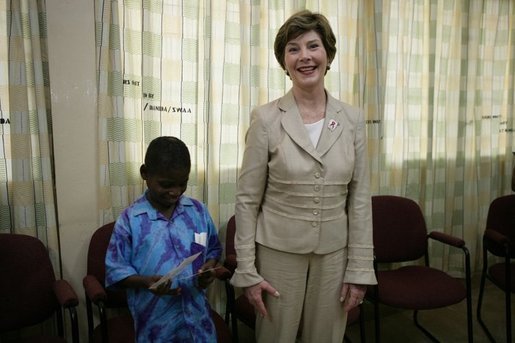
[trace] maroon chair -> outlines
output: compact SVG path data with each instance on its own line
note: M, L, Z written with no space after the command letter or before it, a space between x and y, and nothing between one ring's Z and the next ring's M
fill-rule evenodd
M88 252L87 273L83 280L83 284L86 294L86 304L88 323L88 330L90 342L100 342L123 343L135 341L135 336L133 319L128 311L126 296L126 292L122 290L117 290L105 289L105 258L111 235L114 228L114 221L101 227L95 231L91 239ZM212 318L217 331L218 342L232 342L232 336L229 329L220 315L211 309ZM227 279L230 275L229 271L224 268L216 270L216 277L222 280ZM97 307L100 319L100 323L95 326L93 315L93 304Z
M90 241L87 258L87 274L83 279L83 285L85 290L85 294L87 315L88 333L90 342L134 342L135 338L133 321L128 311L125 290L105 290L105 258L110 239L114 226L114 222L110 222L97 229L93 234ZM99 322L97 325L94 321L93 304L98 312Z
M515 293L515 263L511 263L511 259L515 259L515 194L498 197L493 200L490 205L487 217L486 228L483 235L483 265L479 293L477 312L478 321L485 332L492 342L495 340L481 317L481 309L486 278L505 293L506 342L512 342L511 315L511 293ZM489 256L494 256L502 258L502 262L496 262L489 266L488 261Z
M378 284L370 287L367 297L374 305L375 330L376 342L380 341L380 325L379 304L414 311L414 323L428 337L434 341L438 340L418 322L418 314L419 310L428 310L440 308L459 303L465 299L467 304L467 319L468 341L473 342L471 294L470 257L464 241L444 233L434 231L428 234L424 217L419 205L414 201L405 197L386 195L372 196L374 248L374 263ZM440 270L430 267L428 249L428 238L462 250L464 254L466 274L465 281L455 278ZM401 267L390 269L379 268L380 264L400 263L405 262ZM424 264L418 263L424 257Z
M231 285L227 277L225 284L227 301L225 319L226 323L231 325L233 338L236 343L238 342L238 320L254 331L255 325L256 316L253 307L243 293L236 297L235 288ZM236 227L234 214L228 221L226 229L226 235L225 256L224 267L228 269L232 276L237 266L236 257L236 253L234 245L234 239ZM364 321L363 311L360 306L350 311L348 315L347 324L351 325L359 321L360 323L360 334L361 342L365 342ZM345 340L346 342L350 341L346 335Z
M19 234L0 234L0 333L7 333L17 335L16 330L20 332L25 328L40 324L54 317L57 324L57 336L52 333L44 333L45 330L41 330L37 337L24 337L24 334L20 334L16 342L66 342L64 333L63 316L64 309L70 317L72 339L74 343L79 341L79 334L77 314L78 298L71 285L65 280L56 280L55 273L46 248L39 239L31 236Z

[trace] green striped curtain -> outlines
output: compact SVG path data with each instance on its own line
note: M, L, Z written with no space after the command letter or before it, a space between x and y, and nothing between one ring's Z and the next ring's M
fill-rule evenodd
M392 1L382 1L381 17L376 16L380 50L380 85L383 93L382 134L380 154L372 157L378 160L379 193L404 195L418 201L425 213L429 229L443 231L465 239L474 262L479 263L481 242L480 238L485 225L488 206L494 198L510 192L514 120L513 116L515 32L515 2L506 0L436 1ZM455 257L448 251L437 250L432 248L432 260L443 268L460 275L463 270L463 261L457 250Z
M0 32L0 130L1 134L0 147L0 233L21 233L38 237L48 248L57 273L59 272L60 257L54 188L54 183L50 93L47 53L47 38L45 0L0 1L0 21L2 25Z
M342 100L363 108L367 120L372 189L374 194L394 194L412 198L422 206L430 229L448 232L465 239L477 262L488 205L494 197L510 192L513 138L514 50L514 2L506 0L386 0L382 1L280 0L211 0L194 1L172 0L133 0L117 1L95 0L99 95L98 111L100 127L101 221L111 221L144 190L139 170L148 141L159 135L175 135L184 140L192 152L193 166L188 193L207 204L215 221L222 229L233 211L236 184L250 112L252 107L282 96L292 85L274 58L273 48L275 34L286 18L296 11L305 8L326 14L337 36L337 55L326 78L326 86L331 93ZM432 246L432 255L441 266L457 274L463 271L462 258Z

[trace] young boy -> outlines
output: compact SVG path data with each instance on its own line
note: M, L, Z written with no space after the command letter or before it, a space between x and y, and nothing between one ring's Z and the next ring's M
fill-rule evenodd
M185 195L191 166L189 151L182 141L174 137L158 137L151 142L147 150L144 163L140 169L140 173L148 188L142 196L122 212L115 225L106 256L106 287L126 287L129 307L134 320L137 343L158 342L216 342L216 331L210 315L210 306L203 290L213 281L215 273L212 269L216 266L221 255L222 248L218 238L216 229L206 207L200 202ZM161 284L157 287L150 287L164 275L179 265L182 261L198 252L202 252L193 262L171 280Z

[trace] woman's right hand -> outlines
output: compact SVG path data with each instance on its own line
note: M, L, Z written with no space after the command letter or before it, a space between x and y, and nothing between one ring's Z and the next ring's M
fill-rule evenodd
M244 289L245 296L246 296L250 303L255 309L262 317L267 317L268 313L264 303L262 295L263 291L266 292L275 297L279 297L280 295L278 291L270 285L267 281L264 280L259 283L255 285L248 287Z

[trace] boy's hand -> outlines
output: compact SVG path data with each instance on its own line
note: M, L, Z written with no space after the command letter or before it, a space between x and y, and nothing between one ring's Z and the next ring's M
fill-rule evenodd
M181 294L181 288L170 288L171 284L171 280L167 280L167 281L154 288L150 288L150 284L151 285L159 280L160 280L161 276L155 275L156 276L152 276L148 277L148 282L147 280L148 288L153 294L160 296L166 295L177 296Z
M206 288L212 283L216 276L216 274L214 269L219 265L217 261L216 260L210 259L202 265L202 267L198 270L197 283L200 288L204 289Z

